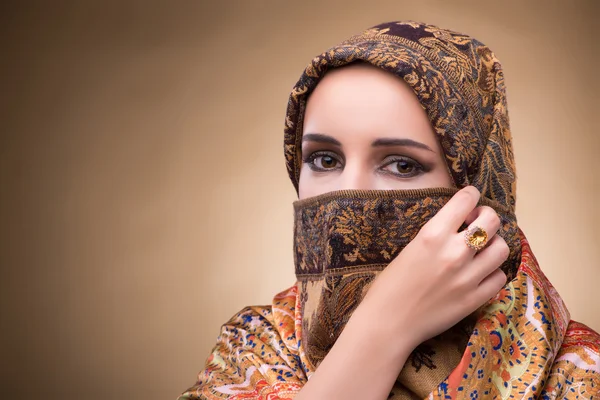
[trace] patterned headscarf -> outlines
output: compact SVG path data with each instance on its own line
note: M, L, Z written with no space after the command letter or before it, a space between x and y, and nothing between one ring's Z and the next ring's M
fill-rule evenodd
M297 191L302 158L301 147L304 115L307 99L320 80L330 69L343 66L356 61L363 61L383 69L403 79L412 88L426 112L441 145L454 184L459 187L470 185L477 187L483 196L504 206L514 213L516 197L516 176L506 100L504 78L500 62L488 47L467 35L429 25L412 22L391 22L378 25L359 34L324 52L312 60L293 89L289 98L285 127L284 149L289 175Z

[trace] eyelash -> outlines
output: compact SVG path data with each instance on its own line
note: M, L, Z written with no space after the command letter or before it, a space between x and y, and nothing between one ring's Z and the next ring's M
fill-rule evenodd
M379 168L380 173L391 175L398 178L411 178L427 171L421 164L412 158L401 156L391 156L386 158L386 162ZM307 164L313 171L324 173L339 169L339 167L328 169L319 167L313 163L319 157L327 156L332 158L342 165L344 163L337 154L325 151L316 151L303 158L303 162ZM395 172L383 170L383 169L395 163L402 162L402 161L410 163L414 166L414 172L407 174L393 173Z
M314 171L322 172L326 172L339 168L326 169L318 167L313 162L319 157L328 156L332 158L338 162L338 163L343 164L342 160L334 153L325 151L318 151L312 153L303 159L303 162L307 164Z
M391 165L395 163L401 162L403 161L412 164L414 168L413 172L407 174L403 174L387 171L382 170L381 172L386 174L390 174L397 177L404 178L411 178L421 174L426 171L422 164L411 158L402 156L391 156L386 163L382 165L381 169Z

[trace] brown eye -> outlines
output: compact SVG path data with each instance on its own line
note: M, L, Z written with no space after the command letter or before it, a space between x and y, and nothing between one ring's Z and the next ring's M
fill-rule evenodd
M396 162L396 168L398 173L403 174L409 174L413 172L415 168L414 164L408 161L404 160L399 160L401 161Z
M342 166L342 163L336 155L328 152L314 152L304 159L303 160L310 169L321 172L330 171L338 169Z
M322 168L327 169L331 169L336 167L338 163L336 159L330 156L326 155L322 156L316 157L315 162L316 164L320 164L319 166Z
M407 157L403 157L393 156L386 159L385 163L382 167L382 170L386 172L394 175L400 178L411 178L419 175L424 172L424 169L420 163L412 159Z
M302 160L311 169L318 172L327 172L343 168L343 163L338 155L330 152L314 152Z

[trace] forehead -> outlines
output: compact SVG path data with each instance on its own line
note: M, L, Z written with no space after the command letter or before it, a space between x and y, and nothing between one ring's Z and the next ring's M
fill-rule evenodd
M302 133L325 133L341 140L348 137L362 136L367 138L380 137L395 137L412 138L428 144L436 143L436 139L425 111L411 88L400 78L377 67L363 63L359 63L331 70L323 77L309 97L307 102Z
M416 99L412 91L402 79L375 66L364 63L355 63L339 68L335 68L326 73L317 85L308 99L307 106L316 102L332 101L344 104L349 104L353 101L363 100L364 105L371 103L378 105L385 105L384 100L398 101L410 95Z

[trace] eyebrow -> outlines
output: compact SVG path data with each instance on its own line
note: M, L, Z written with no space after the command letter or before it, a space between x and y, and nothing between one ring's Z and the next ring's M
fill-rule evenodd
M425 144L408 138L379 138L372 142L372 147L396 146L411 147L427 150L432 152L436 152ZM330 136L320 133L308 133L303 135L302 142L309 141L332 144L338 146L342 146L341 142Z
M376 140L372 143L372 147L391 146L395 146L412 147L427 150L433 152L435 151L423 143L406 138L381 138Z
M341 146L343 145L338 140L330 136L324 134L318 133L306 133L308 134L304 134L302 138L302 142L309 141L317 142L322 143L327 143L342 147Z

